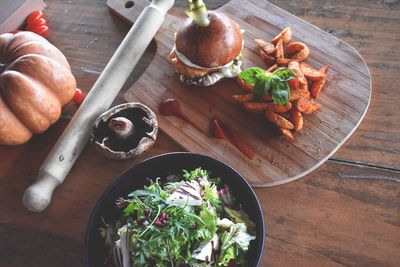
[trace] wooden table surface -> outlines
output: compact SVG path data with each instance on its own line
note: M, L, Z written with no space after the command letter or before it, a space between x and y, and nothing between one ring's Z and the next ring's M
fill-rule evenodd
M273 0L271 2L353 45L365 59L371 71L373 82L373 93L370 108L359 129L331 159L316 171L297 181L280 186L255 190L263 208L266 225L266 236L264 256L261 266L369 266L400 266L400 128L399 124L400 80L400 0L357 0L349 1L335 0ZM124 170L142 160L151 156L170 151L179 151L180 147L161 132L154 147L139 159L122 162L107 160L88 144L64 184L57 189L50 207L40 214L31 213L24 208L21 201L23 192L36 178L39 167L67 124L76 107L72 104L65 109L63 118L44 134L35 137L27 144L15 147L0 146L0 267L55 266L83 266L84 258L83 253L85 229L92 209L101 193ZM79 87L88 91L129 29L127 25L109 12L104 0L47 0L46 16L52 31L48 39L63 51L72 66ZM125 91L142 72L154 52L155 46L151 45L125 86ZM210 9L220 6L228 0L208 1ZM182 12L185 1L177 1L176 7L170 12ZM122 102L123 90L116 102Z

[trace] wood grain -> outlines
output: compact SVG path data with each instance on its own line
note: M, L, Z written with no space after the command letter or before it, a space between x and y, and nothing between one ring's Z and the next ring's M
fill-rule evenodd
M285 27L290 26L294 34L294 39L307 43L312 52L309 62L314 66L330 65L331 69L326 88L319 100L323 107L321 111L306 117L305 130L300 134L296 134L294 144L288 143L278 138L275 130L262 118L245 113L231 102L231 95L238 93L237 86L231 81L224 81L209 88L188 88L180 83L168 59L168 54L173 46L173 36L182 21L170 15L157 35L157 51L152 63L137 82L128 91L125 96L128 101L139 101L148 105L156 111L160 102L166 98L175 97L182 103L185 111L202 131L198 130L179 119L159 115L160 127L165 132L186 150L210 155L220 159L233 166L254 186L272 186L292 181L305 175L317 168L331 156L346 140L353 132L362 119L368 107L371 93L371 83L368 69L364 61L354 49L345 43L265 1L254 1L236 0L228 3L218 10L232 16L245 31L244 67L263 66L253 38L262 38L270 40ZM216 115L223 118L246 138L248 144L255 152L255 158L250 160L229 143L209 137L209 126L211 118ZM124 0L108 0L109 6L128 20L134 21L134 15L125 13Z
M272 0L271 2L292 13L316 25L327 32L347 42L358 50L366 61L371 72L372 80L372 85L374 89L369 110L365 119L356 132L351 142L345 144L333 157L345 161L355 161L361 164L385 167L400 170L400 127L396 127L398 123L397 113L400 97L397 93L397 75L400 70L399 56L397 52L397 47L400 40L400 28L392 25L400 25L399 11L400 7L400 1L375 1L371 0L363 1L324 1L314 0L286 1Z
M351 44L364 56L371 71L374 90L371 104L366 117L360 127L344 146L318 170L295 182L276 187L255 189L264 211L267 232L264 257L261 266L389 266L398 267L400 260L400 198L399 143L400 131L398 125L400 93L398 89L400 68L398 43L400 35L400 11L400 1L368 0L338 1L320 0L271 0L271 2ZM119 174L142 159L123 162L109 160L99 155L92 146L88 145L64 184L56 192L51 205L45 213L31 214L23 208L21 201L22 193L35 178L40 165L68 122L68 118L77 108L72 104L64 113L64 117L46 133L35 137L27 144L16 147L0 147L0 267L58 267L84 266L83 243L85 230L90 213L100 195ZM51 28L49 40L66 54L80 87L88 91L129 28L127 24L109 12L104 0L47 0L46 17ZM161 153L180 150L173 140L161 132L156 143L144 158ZM127 82L124 88L128 89L152 59L156 47L154 43ZM186 10L186 0L177 0L177 6L170 13L176 16ZM222 6L227 0L206 1L209 7L216 8ZM124 99L122 93L118 101Z

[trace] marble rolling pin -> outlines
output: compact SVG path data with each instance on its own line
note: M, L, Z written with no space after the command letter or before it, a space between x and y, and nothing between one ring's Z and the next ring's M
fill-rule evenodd
M30 186L25 192L23 196L23 203L26 208L32 211L37 212L43 211L50 203L53 192L57 186L62 183L82 151L90 136L93 123L99 115L108 109L117 95L140 58L163 22L165 14L174 5L174 0L152 0L151 4L144 9L118 48L83 102L80 107L39 170L37 181Z

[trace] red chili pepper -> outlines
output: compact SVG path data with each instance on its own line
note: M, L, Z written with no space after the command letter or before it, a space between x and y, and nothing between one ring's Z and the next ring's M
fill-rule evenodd
M27 26L28 25L32 23L37 20L44 18L44 15L42 11L37 10L37 11L32 12L26 19Z
M27 24L27 30L30 31L34 31L34 29L42 26L47 26L47 23L45 19L44 18L40 18L36 20L35 20L30 23Z
M46 26L42 26L35 28L31 31L37 34L45 37L45 35L46 37L49 31L49 28Z
M26 29L37 34L45 37L48 34L49 30L48 25L47 27L47 22L44 18L43 12L41 11L34 11L27 17L26 22Z
M76 88L75 93L73 97L73 101L77 104L81 104L83 101L85 97L85 96L82 90L78 88Z

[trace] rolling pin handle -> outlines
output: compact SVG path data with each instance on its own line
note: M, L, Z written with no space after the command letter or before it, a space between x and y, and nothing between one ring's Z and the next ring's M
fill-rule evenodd
M34 183L24 192L23 199L23 203L25 207L31 211L36 212L40 212L47 208L50 203L53 193L55 189L60 183L60 181L50 174L45 172L40 172L38 178L35 183Z

